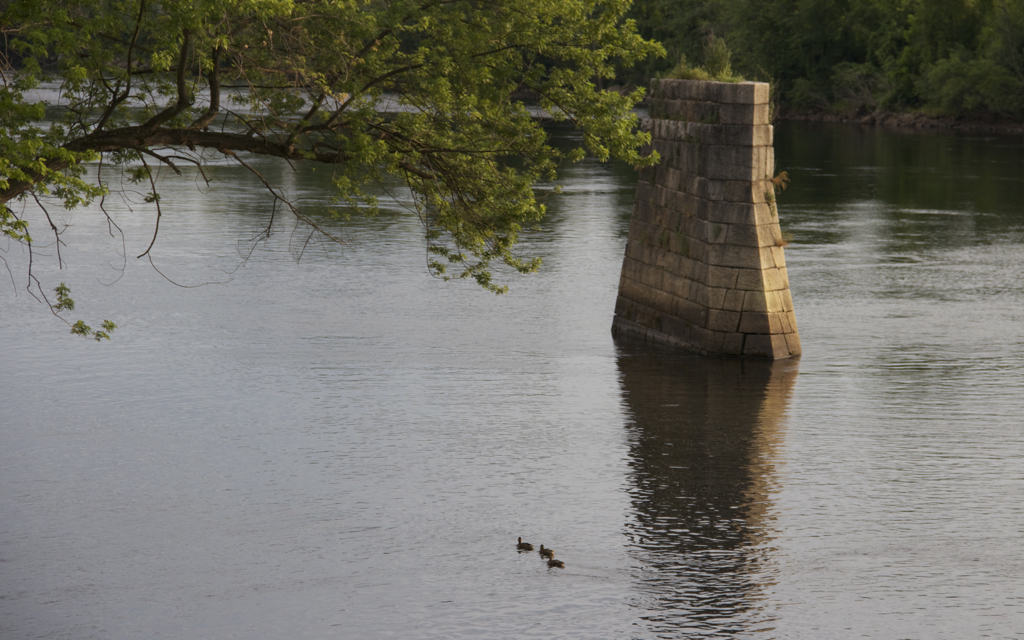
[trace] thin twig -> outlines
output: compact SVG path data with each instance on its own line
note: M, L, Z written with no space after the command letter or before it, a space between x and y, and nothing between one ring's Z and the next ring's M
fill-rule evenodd
M154 234L150 244L144 252L136 257L139 258L148 255L155 243L159 230L159 226L162 215L159 199L159 195L156 190L155 183L152 170L149 167L144 158L140 154L140 159L146 169L148 178L151 186L151 192L153 196L153 200L156 206L157 214L154 230Z

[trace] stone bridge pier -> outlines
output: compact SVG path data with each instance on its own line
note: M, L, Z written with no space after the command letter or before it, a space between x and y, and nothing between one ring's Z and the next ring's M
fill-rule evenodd
M654 80L649 117L640 125L652 134L651 148L661 155L660 165L640 172L612 328L614 335L626 334L711 355L779 359L801 354L775 199L773 133L769 117L769 86L765 83L724 83L689 80Z

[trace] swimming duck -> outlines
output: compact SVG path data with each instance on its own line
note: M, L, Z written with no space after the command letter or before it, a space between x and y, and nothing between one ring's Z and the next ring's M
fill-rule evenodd
M549 548L545 548L541 543L539 553L542 557L553 558L553 550Z
M556 567L560 568L564 568L564 564L561 560L557 560L553 558L553 553L552 556L547 562L549 568Z
M522 538L519 536L518 541L517 549L521 550L532 551L533 549L533 545L527 542L523 542Z

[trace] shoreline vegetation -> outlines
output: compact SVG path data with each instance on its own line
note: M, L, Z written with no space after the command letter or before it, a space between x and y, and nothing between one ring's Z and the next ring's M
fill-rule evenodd
M643 85L648 78L687 78L726 81L742 79L771 83L776 119L871 124L921 130L948 130L1024 133L1024 0L760 0L635 0L629 13L642 36L661 42L667 52L665 58L647 59L622 71L616 81L623 86Z

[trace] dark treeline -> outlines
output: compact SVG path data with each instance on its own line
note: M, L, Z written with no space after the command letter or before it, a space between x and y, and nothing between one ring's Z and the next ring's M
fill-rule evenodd
M634 0L632 15L644 36L661 41L669 55L629 70L623 79L640 85L646 78L664 76L681 63L697 66L704 63L710 39L723 38L731 54L731 70L749 79L773 82L779 106L790 111L822 111L851 116L883 111L918 112L931 116L961 116L991 119L1024 120L1024 0Z

